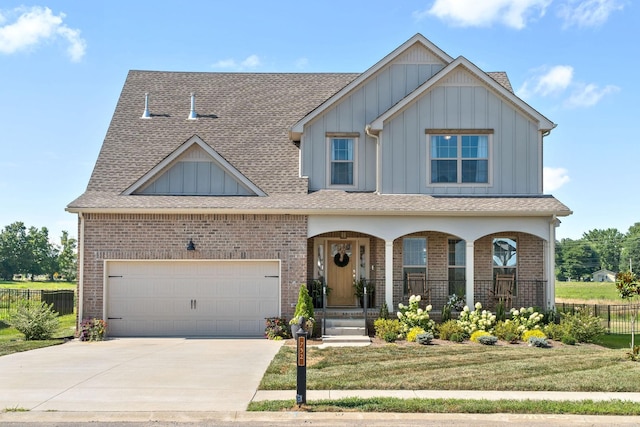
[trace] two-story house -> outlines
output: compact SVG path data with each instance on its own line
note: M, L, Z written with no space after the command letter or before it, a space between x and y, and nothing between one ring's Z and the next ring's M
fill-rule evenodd
M565 205L542 191L543 139L556 125L515 95L504 72L486 73L462 56L453 58L418 33L363 73L213 73L134 71L129 72L86 191L66 208L79 217L79 318L106 318L111 336L146 335L261 335L265 316L291 316L301 284L324 283L331 289L326 299L327 307L345 309L358 306L353 284L364 280L374 292L373 311L385 303L391 312L412 293L420 293L439 311L453 293L463 296L470 305L477 301L491 307L497 274L513 277L513 305L546 308L554 306L554 243L558 218L572 213Z

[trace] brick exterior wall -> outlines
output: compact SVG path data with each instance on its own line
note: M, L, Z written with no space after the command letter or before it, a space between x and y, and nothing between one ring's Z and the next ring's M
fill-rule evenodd
M105 260L122 259L148 260L169 259L280 259L281 263L282 314L288 317L292 316L300 284L306 281L307 217L298 215L237 215L153 214L100 214L86 213L84 217L84 227L83 292L83 303L84 317L103 317L103 268ZM196 247L196 251L186 251L186 245L191 237Z

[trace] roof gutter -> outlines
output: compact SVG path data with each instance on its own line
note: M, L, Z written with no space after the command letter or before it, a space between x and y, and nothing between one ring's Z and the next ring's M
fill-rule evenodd
M372 132L372 128L370 124L365 125L365 133L376 140L376 188L375 193L380 195L381 182L380 184L381 176L381 170L380 159L381 157L380 152L381 148L380 143L380 138L379 134L377 135Z

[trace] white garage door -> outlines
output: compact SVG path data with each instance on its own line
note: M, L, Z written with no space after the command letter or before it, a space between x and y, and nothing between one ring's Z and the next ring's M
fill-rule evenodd
M105 268L106 283L105 295L109 336L260 336L264 334L265 318L280 315L280 285L278 261L233 260L217 261L172 261L107 261Z

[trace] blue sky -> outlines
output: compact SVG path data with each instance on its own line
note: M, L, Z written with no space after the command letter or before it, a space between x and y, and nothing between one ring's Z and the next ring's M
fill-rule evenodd
M204 1L42 1L35 3L3 0L0 8L0 228L20 220L28 226L47 227L57 243L62 229L76 237L76 216L65 212L64 207L84 191L128 70L294 72L363 72L416 33L422 34L454 58L462 55L486 71L506 71L517 94L559 126L544 140L545 190L573 209L574 215L563 219L557 238L577 238L590 229L616 228L624 234L640 217L636 188L640 180L639 149L634 125L640 118L637 99L638 92L640 2L626 0L440 0L404 2L368 1L274 2L236 0L232 2Z

